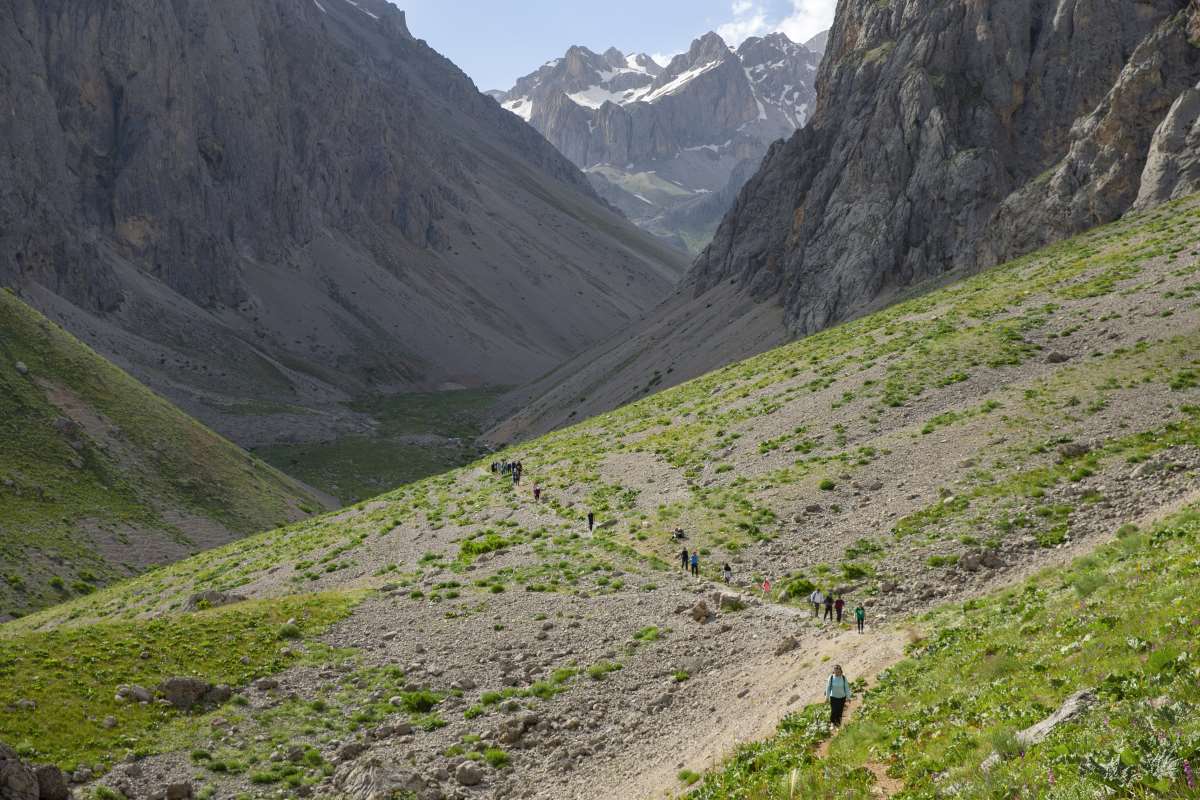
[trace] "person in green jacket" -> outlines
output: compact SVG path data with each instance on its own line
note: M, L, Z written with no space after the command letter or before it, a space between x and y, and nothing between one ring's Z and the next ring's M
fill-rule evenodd
M864 631L865 617L865 610L861 603L854 608L854 612L858 632L861 633Z
M826 695L829 700L831 712L831 723L835 728L841 725L845 705L852 695L849 682L844 674L841 665L833 667L833 673L830 677L827 686Z

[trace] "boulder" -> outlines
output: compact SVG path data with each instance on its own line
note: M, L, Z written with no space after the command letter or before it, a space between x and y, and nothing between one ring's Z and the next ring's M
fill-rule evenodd
M33 768L37 779L39 800L70 800L71 794L65 775L56 765L38 765Z
M232 593L225 593L214 590L206 590L190 596L184 606L184 611L191 612L208 608L214 608L246 601L246 597Z
M153 696L149 689L138 685L123 685L117 686L116 699L119 702L126 702L149 703L153 700Z
M775 647L774 656L781 656L795 651L799 646L798 640L792 636L787 636Z
M339 762L347 762L356 759L366 751L367 747L364 743L355 741L344 744L337 750L336 760Z
M192 782L179 782L170 784L166 787L165 794L166 800L191 800L194 793Z
M712 614L704 600L699 600L690 608L690 615L694 621L701 623L705 623L711 618Z
M463 786L476 786L482 782L483 776L481 768L475 763L471 761L464 761L455 770L455 778L458 783Z
M345 796L354 800L391 800L397 793L420 791L424 786L424 782L414 773L409 773L398 770L393 764L386 763L377 758L367 758L345 764L335 773L334 784Z
M1056 727L1075 719L1084 713L1096 702L1097 698L1092 690L1083 690L1073 694L1066 699L1057 711L1041 721L1019 732L1016 737L1023 746L1030 747L1044 741Z
M1070 356L1061 352L1055 351L1048 354L1045 360L1047 364L1060 364L1065 363L1070 360Z
M1059 458L1063 461L1084 456L1091 452L1091 445L1087 443L1077 442L1073 442L1061 445L1058 449Z
M214 688L210 683L201 679L188 677L171 677L159 684L158 691L169 704L178 709L186 711L201 703Z
M0 743L0 797L4 800L39 800L39 788L38 779L34 769L21 762L14 750Z

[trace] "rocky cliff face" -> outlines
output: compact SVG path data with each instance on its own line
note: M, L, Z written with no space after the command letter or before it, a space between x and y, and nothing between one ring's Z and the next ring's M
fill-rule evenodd
M709 33L694 42L689 50L662 68L646 55L628 56L613 48L600 55L578 46L521 80L509 92L495 95L507 109L527 120L571 160L587 172L599 193L644 227L667 237L680 237L694 247L705 243L740 187L758 165L771 142L788 136L804 123L815 100L814 80L820 56L780 34L749 39L734 52L717 34Z
M792 333L807 333L848 317L897 290L953 269L975 270L1124 214L1142 194L1145 202L1174 194L1170 153L1184 150L1194 117L1187 94L1200 78L1200 55L1189 36L1190 7L1186 0L1060 0L1004 0L990 3L896 0L844 3L832 31L818 86L818 105L811 124L785 144L775 146L692 271L698 294L730 280L757 299L780 298ZM1148 159L1160 185L1141 187ZM1177 100L1176 110L1150 152L1155 133ZM1182 162L1176 173L1189 174L1194 168Z
M301 404L374 389L521 382L620 328L668 292L683 265L677 257L600 202L582 174L534 132L479 93L464 74L408 32L403 13L384 0L134 0L102 4L17 0L0 11L0 282L21 286L28 298L106 354L202 416L212 402L246 398Z
M812 120L787 141L775 144L741 192L680 291L639 325L559 368L549 379L525 388L512 405L537 410L502 427L505 440L605 410L643 392L651 375L657 388L681 382L731 360L761 351L779 338L805 334L855 316L952 271L975 271L1138 209L1200 190L1200 7L1190 0L847 0L841 3L817 80L818 99Z

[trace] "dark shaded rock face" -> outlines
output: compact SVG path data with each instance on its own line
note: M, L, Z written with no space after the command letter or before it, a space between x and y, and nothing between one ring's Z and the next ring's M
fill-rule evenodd
M1148 204L1197 185L1192 133L1199 112L1191 91L1200 79L1200 53L1188 38L1196 9L1185 0L996 0L984 3L967 0L856 0L841 4L818 80L818 106L811 123L788 141L774 146L757 174L748 183L692 272L697 295L730 280L757 299L780 298L790 332L803 335L847 318L903 288L953 269L976 270L1124 214L1140 197ZM1143 186L1149 158L1154 185ZM1159 128L1175 104L1172 121Z
M668 292L681 263L599 201L582 174L536 134L477 91L466 75L407 32L403 13L383 0L124 0L118 3L15 0L0 10L0 281L22 287L33 302L156 386L174 393L304 399L384 386L520 381L615 330Z
M600 193L644 228L669 237L681 233L707 239L745 181L758 166L772 141L789 136L805 122L815 102L815 78L820 56L779 33L747 39L735 52L716 33L707 33L663 68L646 55L628 56L613 48L600 55L579 46L518 81L511 91L494 95L507 109L527 120L575 164L586 170Z

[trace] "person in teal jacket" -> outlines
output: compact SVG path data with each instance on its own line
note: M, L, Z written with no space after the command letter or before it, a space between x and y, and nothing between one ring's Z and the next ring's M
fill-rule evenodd
M826 696L829 700L831 712L831 724L835 727L840 726L845 706L852 694L849 682L844 674L841 665L833 667L833 673L829 679L826 690Z

